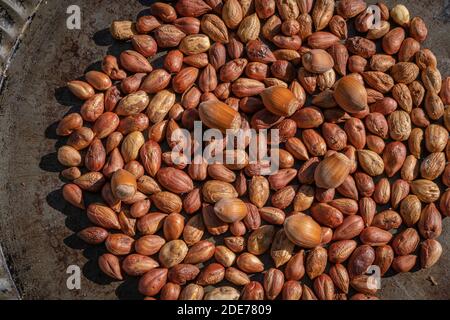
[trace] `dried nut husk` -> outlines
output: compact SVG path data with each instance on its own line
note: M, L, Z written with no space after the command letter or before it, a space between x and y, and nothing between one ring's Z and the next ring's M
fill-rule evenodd
M443 251L441 244L436 240L432 239L428 239L421 243L420 252L421 267L426 269L431 267L437 263L441 256Z
M255 10L257 14L260 19L266 19L271 17L274 15L276 8L276 2L272 0L258 0L254 2L255 8Z
M276 234L272 244L270 253L272 258L274 261L276 268L278 268L283 265L287 263L292 257L293 252L295 244L288 239L284 229L280 229Z
M212 258L213 254L214 256L215 247L213 243L207 240L203 240L196 243L191 247L190 247L188 252L184 259L183 263L194 264L202 263L206 261L207 261ZM170 216L165 220L165 224L166 224L168 219Z
M348 35L347 24L344 18L338 15L334 15L331 19L329 23L329 25L330 31L341 39L346 39Z
M274 268L270 268L266 273L264 276L264 280L263 280L265 292L266 292L266 295L269 300L275 300L276 297L281 293L284 283L284 275L282 271L278 269Z
M182 289L179 298L181 300L203 300L204 290L203 292L203 287L198 285L198 284L193 283L189 283L187 286Z
M248 190L249 194L249 199L256 207L261 208L265 205L269 197L270 193L270 188L268 180L262 176L253 176L249 184Z
M225 198L220 200L215 204L214 209L215 214L223 221L228 223L232 223L244 219L247 214L247 207L243 201L239 199L235 198Z
M195 215L190 219L188 220L183 231L183 239L188 245L192 245L200 241L203 236L205 227L202 219L202 215L198 214L199 215Z
M139 152L141 148L144 144L145 143L145 139L143 135L140 131L134 131L130 133L123 139L121 147L121 154L125 163L127 163L138 158Z
M403 221L408 227L412 227L413 226L419 221L422 209L422 205L418 197L414 195L409 195L401 201L400 207L400 211L399 211Z
M319 225L310 217L305 215L299 214L295 214L285 219L284 225L284 229L288 238L294 243L300 247L309 248L313 248L319 245L321 241L321 229Z
M61 170L61 176L70 181L72 181L80 177L81 175L81 171L76 167L71 167L66 169L65 168L62 172Z
M339 75L345 76L347 73L347 65L349 57L348 49L343 44L337 43L332 46L328 49L328 53L330 54L334 62L334 68Z
M425 143L426 147L429 152L442 152L445 148L449 139L447 130L443 126L436 124L432 124L426 128L425 133Z
M282 20L296 19L298 17L299 13L299 9L296 0L284 0L280 1L276 1L277 7L278 12Z
M420 49L420 43L414 39L412 38L406 38L403 42L398 54L399 56L399 61L404 62L409 62L413 60L415 56L415 55Z
M410 24L409 29L411 37L412 37L419 42L423 42L427 38L428 32L427 26L426 25L422 18L418 17L414 17L411 21Z
M105 178L103 174L99 172L88 172L75 179L73 182L81 188L82 190L92 192L99 192L105 183Z
M79 151L72 147L67 145L60 147L57 154L58 162L65 166L70 167L76 167L81 165L82 163L82 157Z
M414 128L411 132L410 136L408 140L408 148L412 155L419 159L421 158L421 152L422 148L421 145L424 138L424 133L422 129L418 128Z
M327 250L322 247L316 247L311 250L307 256L305 266L305 270L307 274L310 279L314 279L324 273L327 263Z
M433 91L429 90L426 94L425 99L425 110L428 116L433 120L439 120L444 114L444 106L440 97Z
M409 193L410 189L410 184L406 181L401 179L397 179L392 185L391 196L391 203L393 208L397 208L400 203Z
M234 95L239 98L241 98L253 96L257 95L264 91L265 87L264 83L261 82L257 80L245 78L238 78L231 86L231 90Z
M317 0L315 3L312 13L312 19L314 23L314 25L317 31L324 29L327 26L333 15L335 5L335 1L333 0Z
M251 40L255 40L258 38L260 31L261 28L259 19L256 13L253 14L244 18L240 24L238 29L237 34L242 42L246 43Z
M211 203L215 203L222 199L227 198L234 198L239 197L234 187L229 183L221 181L215 180L209 180L203 185L202 189L202 193L204 201Z
M335 228L342 224L343 220L343 214L337 209L325 203L320 203L312 206L311 210L312 214L312 217L322 225L331 228Z
M437 238L441 235L442 231L442 219L441 215L439 211L436 207L434 203L430 203L422 211L420 219L418 223L418 229L422 237L426 239L433 239Z
M450 77L447 77L442 81L441 90L439 94L444 105L450 105ZM444 121L446 125L447 129L449 129L450 127L450 120L448 116L450 114L449 112L450 108L446 107L446 113L447 117L444 117Z
M147 272L155 268L159 267L159 263L153 259L149 257L138 254L131 254L124 259L122 263L122 268L128 275L133 276L142 276Z
M71 133L67 141L67 145L77 150L81 150L89 147L94 140L94 137L101 139L103 135L116 129L118 124L118 116L111 112L107 112L98 118L93 127L93 130L86 127L82 127L78 129ZM67 155L73 155L67 150L64 151L69 153Z
M271 112L276 115L289 117L299 108L301 107L300 103L289 89L278 86L274 86L264 90L260 95L262 99L264 106Z
M367 5L365 1L361 0L342 0L344 1L339 1L337 4L337 10L338 14L347 19L355 17L366 9Z
M239 253L243 252L246 246L246 239L241 236L231 236L229 237L225 237L224 240L224 244L231 250L236 253Z
M400 49L402 43L405 38L405 30L400 27L396 27L398 28L391 29L382 39L382 47L384 51L388 54L392 55L397 53Z
M81 138L87 142L88 140L92 140L90 136L95 134L98 139L102 139L107 137L111 135L117 129L120 124L120 120L116 113L110 112L105 112L97 119L92 128L88 130L81 128L76 132L80 134L76 136ZM73 139L76 140L78 139Z
M244 252L237 258L236 263L238 267L238 268L247 273L251 273L262 272L264 269L264 265L260 259L254 255L250 253L246 252Z
M285 300L300 300L300 299L302 295L302 290L303 290L301 285L300 282L291 280L290 281L286 281L283 286L282 293L282 299Z
M126 70L130 72L137 73L150 73L153 69L150 63L144 56L137 52L132 50L125 50L120 55L120 63L122 67Z
M155 94L148 105L147 115L149 119L152 123L157 123L163 120L166 116L175 103L175 99L176 97L174 93L168 90L162 90Z
M310 36L308 38L308 46L314 49L323 49L325 50L329 48L337 43L339 43L339 38L330 32L318 31L319 32L315 32Z
M76 185L77 184L66 184L62 189L62 194L64 199L72 205L81 209L85 209L82 191L81 188Z
M208 36L201 34L192 34L194 35L189 35L183 38L180 43L179 48L179 50L183 52L186 55L193 55L203 53L207 51L210 47L210 42Z
M129 172L123 169L118 169L113 175L111 179L111 189L115 198L121 200L125 200L132 197L136 193L137 189L136 177Z
M218 246L215 248L214 257L217 262L221 263L223 266L227 267L231 267L235 262L236 258L236 254L225 246Z
M441 212L445 217L450 216L450 191L448 188L447 191L445 191L440 200L439 207Z
M166 268L170 268L182 262L186 256L188 252L188 248L185 242L181 240L172 240L172 241L165 243L162 247L159 252L158 259L161 264Z
M105 246L108 251L113 254L122 256L127 255L133 250L134 240L134 239L129 236L119 233L115 233L117 234L110 234L106 240L105 242Z
M393 140L400 141L404 141L408 139L411 133L411 120L410 116L407 112L398 110L400 111L395 111L390 114L388 118L389 130L390 135Z
M216 15L212 14L207 14L202 17L201 24L201 30L207 35L214 41L224 43L228 43L228 33L227 28L223 20Z
M339 240L341 241L336 241L331 244L328 249L328 259L333 263L342 263L348 259L351 255L354 250L356 249L357 245L356 241L352 240Z
M387 245L382 245L384 246L380 246L375 249L375 259L374 264L380 267L380 271L381 275L383 275L388 271L391 266L392 262L394 258L394 252L391 246Z
M379 180L379 181L376 185L373 196L373 198L377 204L386 204L389 202L391 194L390 184L388 179L387 178L383 178Z
M410 15L409 11L404 5L400 4L397 5L391 9L390 14L391 17L398 25L403 26L408 26L410 21Z
M177 195L173 193L165 191L163 191L154 194L150 196L150 198L152 202L156 207L157 208L163 212L168 213L177 212L181 212L182 206L182 202L181 198Z
M237 0L229 0L224 3L222 10L222 18L227 26L228 28L233 29L237 28L241 22L244 16L241 5L240 4Z
M333 59L330 54L328 54L325 50L319 49L314 49L302 55L302 61L303 65L307 71L320 74L332 69L334 63Z
M367 34L367 38L371 40L376 40L381 38L385 36L390 30L391 25L390 24L388 21L383 21L385 20L381 21L380 20L380 24L378 28L374 28L369 30Z
M321 161L317 167L314 174L314 179L317 186L321 188L328 189L336 188L342 184L347 177L350 171L350 160L344 155L340 153L335 153Z
M382 93L386 93L390 91L394 85L394 80L392 77L385 73L377 71L367 71L362 73L362 76L367 84L374 89Z
M388 177L394 176L402 167L405 161L407 152L406 147L403 143L399 142L392 142L387 145L383 152L383 160L386 173Z
M108 229L115 229L120 230L120 226L118 218L115 212L110 208L104 204L97 203L93 203L88 206L87 211L87 216L90 221L96 225L103 228Z
M95 93L94 89L91 85L86 82L78 80L74 80L67 83L67 86L72 93L78 98L82 100L86 100L92 97Z
M375 259L375 250L371 246L367 245L361 245L354 250L348 262L347 268L349 275L351 279L357 276L363 275L367 271L368 267L372 265Z
M299 212L305 211L310 208L314 200L314 189L312 186L306 185L302 185L298 190L297 194L295 196L293 201L293 205L294 211Z
M377 291L377 287L375 283L371 280L370 276L363 274L362 275L358 275L351 278L350 284L354 290L355 290L361 294L363 294L371 296L375 295Z
M414 106L416 107L420 106L422 102L425 95L425 89L420 82L416 81L413 81L412 83L408 85L409 91L410 89L412 101Z
M405 256L410 254L414 252L419 244L420 238L418 232L413 228L408 228L403 231L394 237L392 243L392 247L397 255Z
M148 93L156 93L164 89L169 85L171 78L170 74L165 70L163 69L155 69L143 80L140 89Z
M240 296L240 292L236 289L232 287L226 286L221 287L215 288L206 294L204 300L238 300Z
M358 157L358 161L364 171L371 176L377 176L382 174L384 170L384 163L382 158L376 153L372 151L368 150L359 150L357 151Z
M175 168L167 167L165 168L161 168L156 175L157 179L161 186L170 191L178 194L185 193L192 191L194 187L192 180L184 171Z
M422 202L426 203L430 203L434 202L438 200L440 195L440 190L438 186L432 181L424 179L419 179L411 182L411 190Z
M264 225L253 231L250 235L247 242L247 250L252 254L257 255L261 255L269 249L276 231L274 225Z
M388 71L396 62L395 58L389 55L380 54L376 54L371 57L370 64L370 68L375 71L384 72Z
M414 81L418 77L419 73L419 69L417 65L413 63L409 62L399 62L392 67L390 72L393 78L396 82L408 84Z
M114 39L121 40L129 40L137 33L135 25L136 24L131 21L123 20L125 21L119 21L115 20L117 21L113 21L110 27L110 32Z
M239 269L232 267L230 267L225 270L225 279L230 282L234 284L234 285L241 286L248 284L250 281L250 279L248 275L242 271L238 270Z
M363 37L356 36L354 37L348 38L345 43L346 46L349 51L349 52L367 59L374 55L376 52L376 46L375 42L372 41Z
M101 271L110 277L114 279L121 280L123 280L123 278L120 266L120 262L118 257L114 255L109 253L105 253L100 256L98 260L98 265Z
M435 152L437 153L432 153L425 158L423 160L420 167L420 171L422 178L430 180L434 180L441 176L445 169L446 162L445 158L445 154L442 152Z
M407 112L410 113L412 110L413 103L411 93L407 85L406 85L402 83L397 83L392 89L392 93L393 97L400 107Z
M349 76L345 76L338 81L334 93L334 97L339 106L346 111L350 113L356 113L368 108L367 101L367 92L363 85L353 77Z
M318 75L317 80L317 84L320 90L323 91L330 89L333 87L336 81L336 74L334 70L335 69L329 69L329 70L323 73Z
M329 273L330 277L337 288L346 294L348 293L350 280L346 268L341 264L335 264L330 267Z

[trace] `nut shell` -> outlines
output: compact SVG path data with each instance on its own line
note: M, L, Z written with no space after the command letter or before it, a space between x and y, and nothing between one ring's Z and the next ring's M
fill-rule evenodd
M320 225L316 222L310 217L302 214L295 214L285 219L284 226L285 231L287 236L292 242L301 247L306 248L313 248L319 245L321 241L321 230Z

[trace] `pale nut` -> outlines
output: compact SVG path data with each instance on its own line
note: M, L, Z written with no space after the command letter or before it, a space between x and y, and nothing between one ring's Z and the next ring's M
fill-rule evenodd
M245 203L241 200L236 198L225 198L220 200L216 203L214 207L214 211L218 218L223 221L228 223L232 223L244 219L247 214L247 207Z
M321 229L319 225L310 217L302 214L295 214L285 219L284 228L287 236L292 242L301 247L308 248L313 248L320 244L321 240Z

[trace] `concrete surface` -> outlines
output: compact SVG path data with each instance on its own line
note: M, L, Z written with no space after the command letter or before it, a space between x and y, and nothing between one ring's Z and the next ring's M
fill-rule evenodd
M0 240L6 260L21 296L26 299L124 299L141 298L136 292L136 279L130 278L123 282L113 282L100 273L96 265L96 257L103 252L101 248L88 246L78 240L74 233L88 223L83 212L68 205L63 201L60 190L63 183L58 176L61 166L57 163L55 150L62 143L54 134L56 123L63 115L80 107L64 86L67 81L82 75L87 69L98 68L98 59L108 52L115 53L122 45L113 42L106 30L113 19L135 19L146 1L61 0L57 1L44 1L19 46L8 72L0 97L0 149L2 153L0 160L0 203ZM380 297L387 299L450 299L450 219L445 219L444 231L439 240L443 245L444 253L438 264L431 269L383 278ZM431 47L437 56L442 75L450 75L450 18L450 1L418 1L398 1L407 4L412 16L421 15L429 25L430 35L426 45ZM79 5L82 13L82 30L66 30L66 8L73 4ZM79 266L82 273L80 290L69 290L66 284L69 274L65 273L69 266ZM0 290L0 298L16 296L9 285L4 285L5 293ZM0 288L5 284L5 274L0 265ZM393 1L385 1L392 5Z

